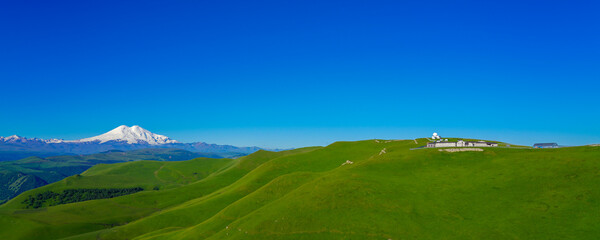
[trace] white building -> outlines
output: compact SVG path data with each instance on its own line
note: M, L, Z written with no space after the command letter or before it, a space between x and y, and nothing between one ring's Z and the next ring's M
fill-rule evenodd
M480 141L476 142L459 140L456 142L444 142L440 141L432 142L427 143L427 148L446 147L497 147L499 143Z

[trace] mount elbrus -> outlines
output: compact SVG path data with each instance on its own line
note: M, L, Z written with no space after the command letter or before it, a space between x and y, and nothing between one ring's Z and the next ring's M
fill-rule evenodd
M46 156L72 154L90 154L102 152L110 150L134 150L148 148L173 148L182 149L193 152L230 153L248 154L262 149L258 147L239 147L228 145L224 145L210 144L202 142L186 143L181 143L166 136L153 133L137 125L130 127L122 125L106 133L93 137L76 140L28 138L15 135L7 137L0 137L0 150L3 154L2 160L15 160L30 156Z

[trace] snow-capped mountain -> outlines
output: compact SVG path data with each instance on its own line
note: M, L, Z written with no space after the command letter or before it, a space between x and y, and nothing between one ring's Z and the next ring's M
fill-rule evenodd
M162 135L155 134L136 125L131 127L122 125L104 134L98 136L76 140L28 138L15 135L7 137L0 137L0 161L7 160L14 160L32 156L47 156L71 154L90 154L113 150L127 151L131 150L151 148L170 148L181 149L193 152L208 153L216 153L226 156L239 156L249 154L262 149L258 147L239 147L228 145L224 145L210 144L202 142L186 143L181 143L170 138Z
M0 141L5 142L21 142L25 140L27 140L27 138L21 137L17 135L11 135L13 136L3 137L0 136Z
M103 143L110 141L126 142L130 144L139 144L144 143L154 145L173 143L178 143L177 141L173 140L166 136L155 134L151 132L136 125L130 127L122 125L108 132L98 136L87 138L82 139L73 141L74 142L93 142L97 141Z
M11 143L21 143L32 142L51 143L60 143L65 142L64 140L60 139L48 139L30 138L23 137L16 135L11 135L13 136L4 137L0 136L0 142Z
M110 141L121 142L131 144L145 144L156 145L163 144L178 143L177 141L163 135L155 134L141 127L136 125L129 127L125 125L122 125L108 132L98 136L76 140L49 139L31 138L22 137L17 135L13 135L8 137L0 137L0 142L9 143L30 143L34 142L41 143L79 143L92 142L105 143Z

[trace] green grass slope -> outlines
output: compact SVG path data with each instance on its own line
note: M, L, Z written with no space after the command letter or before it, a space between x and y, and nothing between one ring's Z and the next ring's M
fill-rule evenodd
M125 152L123 151L114 150L96 154L84 155L77 155L55 156L43 158L39 157L30 157L14 161L0 162L0 201L4 201L16 196L21 193L28 190L46 185L80 173L97 164L104 163L113 163L143 160L168 161L176 161L187 160L200 157L222 158L219 154L203 153L196 153L178 149L142 149Z
M260 151L248 156L235 159L202 159L180 162L159 162L143 161L106 165L97 165L81 175L67 178L59 182L26 192L0 207L0 214L42 223L29 230L31 238L44 239L54 239L124 224L177 204L193 199L214 191L230 184L264 162L274 157L308 150L300 149L283 152L274 152ZM182 187L180 181L163 182L159 191L145 191L130 195L109 199L103 199L56 206L41 209L29 210L21 203L27 196L49 190L57 191L70 188L111 187L153 186L166 180L162 177L173 174L162 174L163 171L170 172L174 163L180 166L173 170L181 172L187 172L191 174L178 180L184 180L201 172L206 178ZM0 230L0 237L21 234L22 230L13 228L9 225L1 225ZM203 160L220 162L225 166L221 168L194 164L193 161L199 161L205 164ZM217 172L205 172L212 168Z
M0 238L5 239L277 239L597 239L600 235L600 224L597 220L600 209L600 147L592 146L553 149L485 148L480 152L447 152L436 149L412 149L425 144L425 139L400 141L373 140L354 142L339 142L323 148L309 148L278 152L260 151L238 159L200 159L182 162L161 162L147 161L95 166L84 173L44 187L26 192L0 207ZM39 191L94 187L103 188L128 186L157 187L161 190L148 190L125 196L67 204L32 210L24 209L20 201L28 195Z
M507 149L495 149L484 152L444 153L428 150L415 155L396 153L394 148L390 148L388 153L347 168L338 170L314 180L251 214L230 223L227 227L212 235L210 239L452 239L594 239L600 236L600 224L593 220L600 209L598 187L600 183L598 179L600 158L598 150L590 151L583 149L562 149L551 152L523 152ZM197 234L208 231L201 224L189 230L170 235L165 235L166 239L194 239ZM424 154L428 161L421 161Z

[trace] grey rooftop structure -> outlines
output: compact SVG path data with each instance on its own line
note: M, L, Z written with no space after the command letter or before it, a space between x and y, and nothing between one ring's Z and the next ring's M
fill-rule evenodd
M557 143L536 143L532 146L535 148L557 148L559 147Z
M459 140L456 142L444 142L440 141L432 142L427 143L427 148L446 147L497 147L498 143L493 142L477 141L478 142L468 141Z

